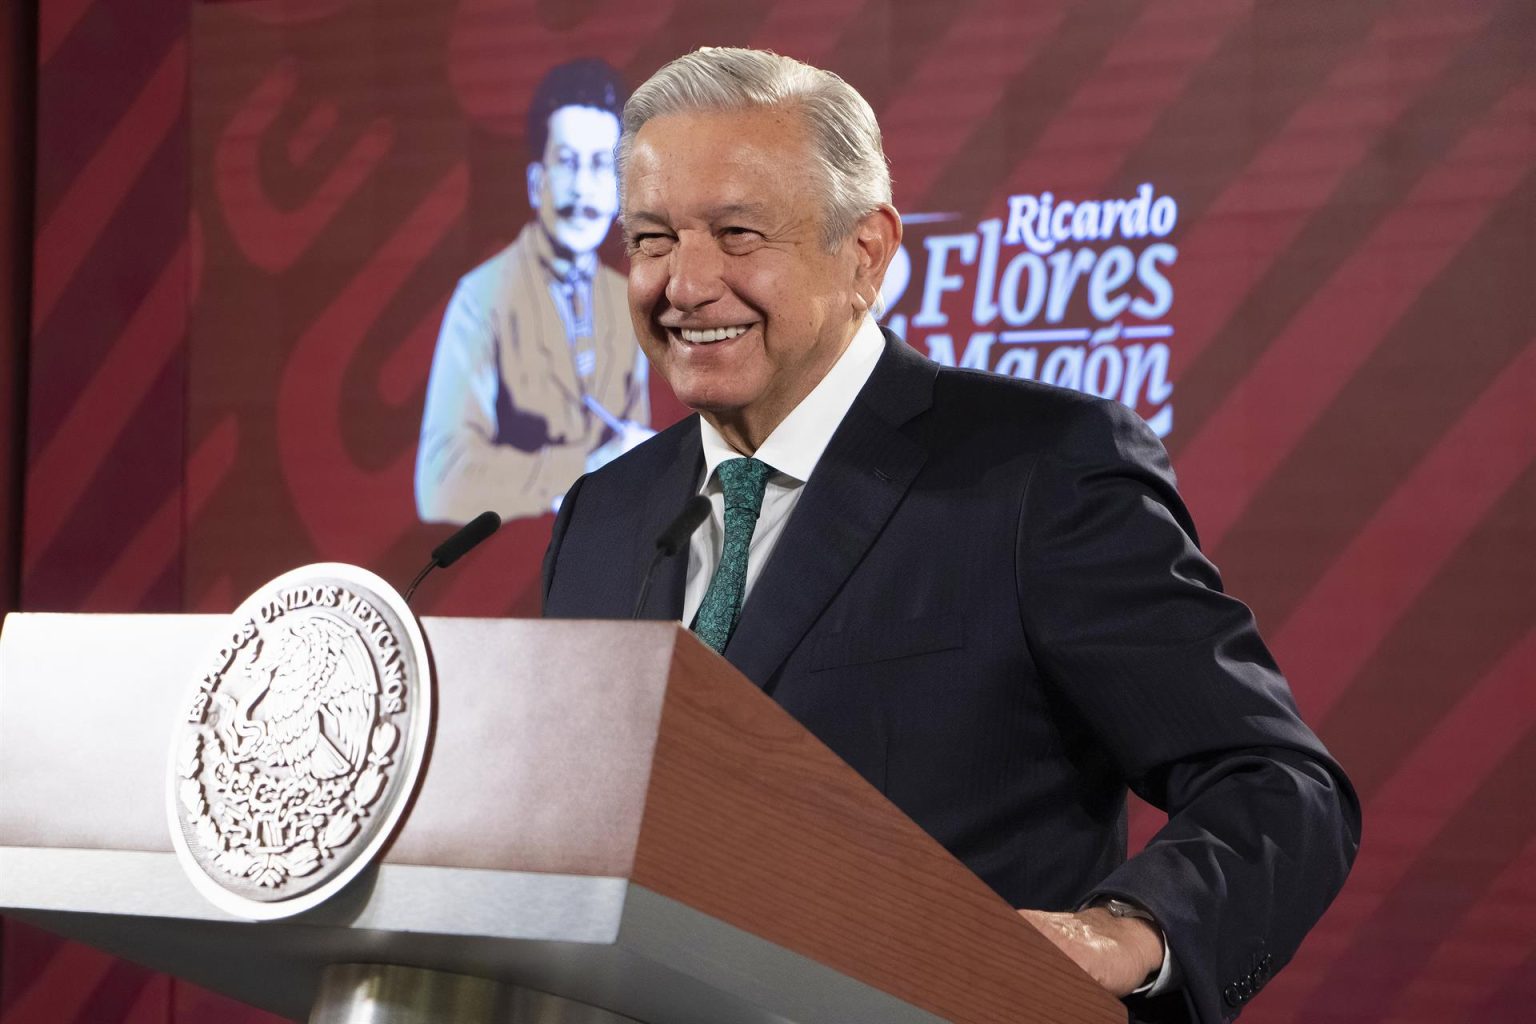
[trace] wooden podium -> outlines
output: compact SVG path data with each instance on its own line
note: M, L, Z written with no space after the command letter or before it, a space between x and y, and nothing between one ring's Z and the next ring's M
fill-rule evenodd
M1124 1021L1124 1010L969 872L752 684L677 624L423 619L437 682L434 733L415 799L380 860L332 900L295 918L258 924L230 918L195 891L173 852L164 808L169 739L199 662L226 617L11 614L0 637L0 906L5 913L297 1020L311 1015L328 965L388 964L505 982L574 1001L563 1010L504 1019L584 1021L572 1005L649 1024Z

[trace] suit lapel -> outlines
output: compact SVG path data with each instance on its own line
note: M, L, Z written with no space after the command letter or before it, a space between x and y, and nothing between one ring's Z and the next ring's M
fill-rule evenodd
M640 520L639 557L634 572L632 594L637 592L644 574L656 551L654 542L673 520L697 491L703 467L702 447L696 417L689 417L678 433L678 443L649 488ZM688 551L686 544L677 554L657 565L651 579L651 586L640 618L656 620L675 620L681 617L685 594Z
M888 334L886 351L822 455L769 561L756 581L725 656L759 686L765 686L814 624L867 552L902 499L925 460L927 451L899 431L902 425L930 405L937 367Z

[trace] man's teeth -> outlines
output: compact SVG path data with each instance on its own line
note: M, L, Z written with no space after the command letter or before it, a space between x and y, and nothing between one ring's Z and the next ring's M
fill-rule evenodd
M698 344L716 342L737 337L743 334L749 329L749 325L739 325L735 326L698 330L683 328L679 330L680 335L686 342Z

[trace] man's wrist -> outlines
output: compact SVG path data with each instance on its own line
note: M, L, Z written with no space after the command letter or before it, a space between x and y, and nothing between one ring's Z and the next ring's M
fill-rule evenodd
M1117 929L1126 943L1137 950L1145 971L1133 994L1142 994L1150 990L1159 979L1168 972L1169 958L1165 935L1153 915L1143 907L1119 898L1107 897L1094 902L1091 907L1105 911L1117 922Z

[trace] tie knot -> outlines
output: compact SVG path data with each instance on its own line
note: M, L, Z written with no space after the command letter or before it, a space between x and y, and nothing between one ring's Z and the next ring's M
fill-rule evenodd
M761 461L751 458L733 458L720 463L716 470L722 486L726 508L746 509L754 513L760 510L768 476L773 472L772 467Z

